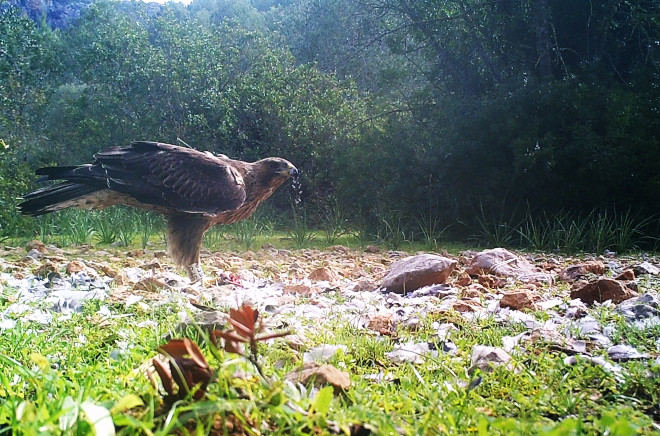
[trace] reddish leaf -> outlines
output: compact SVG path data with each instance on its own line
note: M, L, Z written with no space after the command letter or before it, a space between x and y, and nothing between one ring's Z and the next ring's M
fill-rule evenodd
M238 334L246 338L252 338L255 333L255 325L258 319L259 314L257 310L253 309L250 305L244 304L238 310L232 309L230 311L230 322Z
M292 334L292 332L290 331L286 331L284 332L274 333L261 336L257 337L255 341L264 341L275 338L282 337Z
M216 336L217 336L225 340L233 341L236 342L247 343L248 341L246 338L239 336L234 332L230 331L221 331L215 330L214 332Z
M217 349L218 347L217 335L216 332L220 332L218 330L214 330L210 332L209 338L214 347Z
M224 341L224 349L228 352L237 354L242 355L244 354L243 348L241 344L247 342L247 340L230 331L222 331L214 330L211 334L211 338L221 337ZM217 339L214 343L217 348Z
M169 357L176 358L181 358L187 353L183 339L173 339L167 343L157 348L157 351Z
M159 359L155 358L152 361L153 365L161 380L163 386L165 390L169 395L173 395L174 393L172 375L169 369L165 366L163 364Z
M184 341L188 353L195 362L200 368L209 369L209 366L207 362L200 349L196 343L186 338Z
M163 345L156 350L176 360L181 359L188 355L196 362L199 367L208 369L209 366L200 349L194 342L187 338L181 339L172 339L167 344Z
M194 395L195 400L203 397L212 375L207 362L198 346L189 339L185 338L183 339L174 339L158 348L158 351L165 355L169 358L169 369L164 366L161 362L155 363L157 359L154 359L154 366L161 377L165 389L171 397L174 395L173 382L177 384L179 389L177 397L181 398L192 390L195 386L201 385Z
M208 368L201 368L191 359L182 359L180 360L170 360L170 369L174 380L180 388L179 397L183 397L183 392L188 393L192 391L195 386L200 385L199 389L195 393L193 397L200 400L204 395L207 387L210 382L212 373Z

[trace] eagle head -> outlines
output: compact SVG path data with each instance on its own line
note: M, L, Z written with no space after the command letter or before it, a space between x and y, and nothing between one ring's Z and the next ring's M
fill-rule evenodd
M269 158L263 159L258 162L263 170L265 176L275 179L280 179L283 181L289 178L297 179L299 174L298 169L290 162L284 159L275 157L271 157Z

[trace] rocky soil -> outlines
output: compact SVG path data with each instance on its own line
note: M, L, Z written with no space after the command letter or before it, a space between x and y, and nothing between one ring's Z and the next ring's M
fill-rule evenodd
M34 241L24 247L5 247L0 253L0 292L6 303L0 314L0 330L14 328L18 316L25 321L49 323L55 313L80 311L85 300L96 299L127 305L152 305L184 300L201 323L223 323L221 312L201 310L202 306L226 308L248 303L261 311L272 328L286 327L295 330L296 335L290 339L292 345L305 350L306 333L327 321L350 323L354 327L396 339L401 329L414 330L428 314L451 311L468 320L490 316L498 322L523 325L525 331L517 336L503 338L501 347L475 347L472 351L472 366L485 369L494 364L506 364L512 351L531 342L544 341L566 353L568 365L579 355L615 373L620 370L617 362L633 359L653 360L660 365L660 337L655 338L656 350L638 350L626 343L614 343L611 326L605 325L588 313L591 306L605 306L620 314L638 329L653 331L660 323L660 260L656 258L611 255L603 256L561 257L556 255L514 253L501 248L479 252L462 252L457 255L385 251L373 246L360 250L335 245L324 251L306 250L288 251L269 246L241 253L203 253L203 266L208 277L204 284L192 284L172 267L163 250L100 250L91 246L63 249ZM440 352L456 353L456 346L446 339L454 324L437 322L433 324L441 344L401 340L387 356L395 362L422 363L427 356ZM337 350L330 344L305 352L305 360L324 361Z

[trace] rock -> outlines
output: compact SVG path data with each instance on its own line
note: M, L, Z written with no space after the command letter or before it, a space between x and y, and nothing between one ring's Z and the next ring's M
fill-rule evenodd
M49 252L48 251L44 243L38 240L31 240L26 246L26 251L28 252L32 252L30 251L35 250L42 254L46 254Z
M573 265L566 268L559 273L559 279L562 281L574 281L581 278L590 273L597 275L601 275L605 273L606 269L605 265L600 261L590 261L577 265Z
M250 250L247 250L240 255L241 258L247 260L254 260L256 257L256 253Z
M504 350L510 352L518 345L527 343L549 345L556 350L562 351L569 354L582 353L586 353L586 342L574 339L564 335L553 329L538 328L530 331L526 331L515 336L503 336L502 341Z
M634 269L627 269L623 271L620 274L615 277L615 280L624 281L631 281L635 279L635 274L633 270Z
M43 253L41 252L37 249L33 249L29 250L24 259L24 260L29 261L35 261L43 257Z
M608 348L607 352L609 357L613 360L618 362L632 360L647 359L651 356L647 353L641 353L635 348L629 345L620 344Z
M221 330L227 326L229 317L226 313L213 310L208 311L206 310L202 310L193 314L193 318L190 318L190 313L179 323L175 329L178 335L185 334L186 330L191 327L196 329L198 327L206 331ZM168 335L167 340L172 339Z
M485 372L492 372L494 367L506 365L507 369L511 370L513 368L510 362L511 357L504 349L496 347L479 345L474 345L472 352L471 365L468 371L471 375L477 368Z
M371 330L375 331L382 335L389 336L393 334L395 325L394 318L393 314L388 313L386 314L376 314L368 317L368 323L367 327Z
M152 259L152 260L146 263L139 266L141 269L148 270L158 270L162 269L162 265L158 260L154 259Z
M15 5L23 10L31 19L37 23L46 22L52 29L63 29L69 27L74 24L77 20L93 2L92 0L60 0L36 1L10 0L10 3Z
M478 275L478 283L484 287L489 289L496 288L500 288L506 285L507 281L499 277L492 275L488 274Z
M350 250L348 247L341 245L336 245L328 247L328 250L339 253L345 254L351 251Z
M113 278L117 277L120 273L120 271L115 268L114 268L109 265L104 263L99 263L97 269L101 271L107 276Z
M339 280L340 278L339 274L327 267L323 267L313 270L308 276L308 278L313 281L320 281L335 282Z
M52 244L48 244L47 243L46 248L48 251L49 252L58 255L62 255L64 254L64 250Z
M481 297L486 291L484 288L480 287L479 288L472 286L474 287L469 287L462 290L460 294L461 299L462 298L471 298L469 299L477 298L477 299Z
M459 274L455 281L455 285L458 286L468 286L472 283L472 279L469 274L463 272Z
M53 304L52 309L54 311L62 313L70 313L74 311L78 312L82 311L85 300L103 300L107 298L107 294L104 290L98 289L90 291L68 290L62 290L54 291L44 300Z
M510 292L504 293L502 298L499 303L501 307L507 307L516 310L528 309L533 310L537 309L535 302L534 295L528 290L517 290Z
M305 284L286 284L284 287L284 294L296 294L306 296L319 293L319 289L313 287Z
M636 275L656 275L660 274L660 268L646 261L644 261L633 268Z
M456 266L457 261L452 259L430 254L423 254L404 258L392 264L389 271L383 281L382 286L387 292L392 292L402 294L408 293L424 286L445 283L447 279Z
M477 301L473 299L462 299L453 303L452 308L457 311L462 313L467 312L474 312L483 309L483 306Z
M395 363L406 363L421 364L425 362L427 355L436 356L438 351L434 350L431 350L427 342L414 343L413 341L402 344L396 345L392 352L386 352L385 355L387 357Z
M541 310L548 310L561 305L563 304L563 300L559 298L553 298L551 299L539 302L538 305Z
M47 277L49 273L55 273L59 270L59 266L57 263L51 262L46 262L43 264L34 271L34 275L38 277Z
M624 301L617 307L617 311L624 315L626 319L640 329L644 329L658 325L660 325L660 296L646 293L641 296Z
M245 269L242 269L237 272L238 277L241 282L248 283L253 283L257 282L258 278L253 272Z
M607 278L603 278L595 281L590 282L581 288L571 291L570 296L573 299L581 299L585 304L590 305L595 302L602 303L610 299L614 304L618 304L637 295L636 293L627 287L625 283L621 281Z
M285 379L294 383L301 383L305 385L312 384L317 387L322 387L326 385L330 385L334 387L335 394L338 394L349 389L351 386L350 375L346 372L342 371L331 365L327 364L320 365L314 362L304 363L302 367L292 371L285 375Z
M273 244L267 243L262 245L261 250L273 254L277 254L277 249Z
M285 343L292 349L296 351L300 351L304 348L305 342L304 338L298 335L293 334L291 335L287 335L285 338Z
M126 252L127 256L135 258L144 256L144 251L139 249L133 249Z
M571 366L576 364L579 362L585 362L600 366L607 371L613 374L617 379L622 380L620 375L623 369L618 365L612 364L608 362L602 357L593 357L585 355L580 355L579 357L575 356L567 356L564 360L564 365Z
M97 250L92 253L92 255L93 257L98 259L108 257L112 255L111 253L105 250Z
M365 278L358 280L353 286L351 290L351 291L356 292L372 291L378 287L376 283L371 280L367 278Z
M67 274L77 273L80 272L85 271L88 269L84 263L80 261L76 260L70 262L65 266L65 270Z
M322 344L308 351L303 354L303 362L324 362L329 360L340 350L346 352L348 348L344 345L338 345Z
M151 292L157 292L163 289L169 289L170 285L166 281L159 277L145 277L136 282L133 289L140 290Z
M554 280L551 274L541 271L528 261L522 257L518 256L503 248L494 248L496 249L485 250L475 255L466 270L470 275L493 274L506 277L512 277L522 281L540 281L552 284Z

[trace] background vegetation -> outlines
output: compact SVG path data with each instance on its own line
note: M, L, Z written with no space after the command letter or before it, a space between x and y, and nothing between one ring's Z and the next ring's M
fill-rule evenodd
M291 208L293 193L284 189L274 198L272 212L317 227L338 222L369 237L455 239L475 236L488 245L505 242L543 248L570 248L570 239L586 222L593 231L609 226L615 231L626 229L631 237L628 247L658 248L660 191L660 67L660 6L657 1L464 0L415 2L406 0L195 0L189 5L98 1L85 8L78 19L55 29L0 0L0 231L3 236L36 235L40 225L16 215L16 197L35 186L34 167L85 162L99 149L140 139L177 143L177 137L194 147L249 160L275 154L292 160L303 172L302 205ZM566 243L544 241L544 234L560 232ZM616 242L605 244L598 238L588 249L616 248Z

